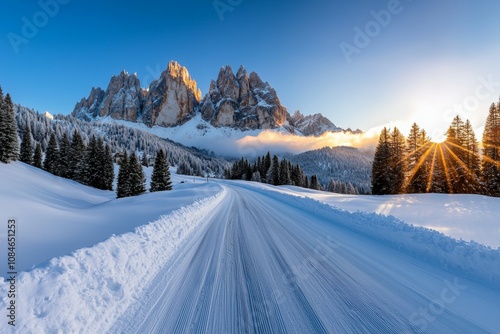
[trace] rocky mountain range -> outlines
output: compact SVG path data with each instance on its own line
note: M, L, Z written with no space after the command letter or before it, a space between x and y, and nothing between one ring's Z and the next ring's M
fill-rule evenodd
M148 126L175 127L187 122L199 113L203 119L215 127L228 127L244 131L249 130L283 128L286 132L310 136L318 136L325 132L352 131L338 128L329 120L320 114L304 116L298 110L292 117L281 103L275 90L266 82L262 81L258 74L254 72L248 73L242 65L235 75L230 66L222 67L216 80L212 80L209 91L203 98L196 82L190 76L187 69L175 61L171 61L158 80L153 81L147 89L141 87L137 74L130 75L124 71L112 77L106 90L99 88L92 88L88 98L84 98L75 105L72 115L80 119L89 120L105 117L133 122L141 122Z

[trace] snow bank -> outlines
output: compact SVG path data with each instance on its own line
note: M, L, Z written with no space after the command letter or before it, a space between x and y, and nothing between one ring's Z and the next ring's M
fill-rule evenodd
M253 188L254 191L261 192L267 196L289 204L291 206L309 212L313 212L315 216L321 217L336 224L340 224L346 228L375 239L379 240L391 247L398 249L453 273L459 274L481 282L495 288L500 288L500 249L494 249L472 241L468 242L452 238L437 231L408 224L392 216L386 216L374 213L352 212L342 210L309 198L257 188Z
M104 333L132 303L139 299L148 284L194 230L200 226L214 206L218 205L226 197L226 190L222 187L220 192L213 196L198 201L191 205L178 209L154 222L137 228L132 232L110 238L90 248L85 248L75 251L72 255L52 259L46 267L20 273L17 278L18 301L16 333ZM0 309L6 310L8 284L0 277L0 297Z
M362 211L394 216L407 223L435 230L453 238L474 241L493 248L500 248L500 198L468 194L413 194L391 195L347 195L290 186L282 186L276 187L259 183L249 183L253 186L289 194L312 198L326 204L351 212Z

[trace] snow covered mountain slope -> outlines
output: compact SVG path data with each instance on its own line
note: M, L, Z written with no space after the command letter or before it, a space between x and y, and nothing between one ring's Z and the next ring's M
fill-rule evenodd
M235 157L248 156L255 157L257 153L262 154L268 151L263 146L261 151L254 147L242 147L237 142L248 136L258 136L262 130L253 130L243 131L239 129L228 127L215 127L211 124L203 119L201 114L197 114L189 121L181 125L174 127L168 127L154 126L150 128L144 124L138 123L133 123L121 120L116 120L109 117L96 120L98 123L111 124L117 124L147 132L162 138L168 139L188 147L194 147L215 152L216 154L228 157ZM289 133L283 128L265 130L275 133Z
M303 134L307 136L319 136L328 131L332 132L336 132L343 131L343 129L336 126L327 118L320 114L309 115L305 116L297 110L291 118L295 127Z
M358 148L340 146L338 147L324 147L320 149L307 151L296 155L284 156L294 164L299 164L307 175L317 175L321 184L327 186L331 179L353 184L359 190L363 193L371 193L371 174L373 158L357 149Z
M40 227L50 226L51 220L65 212L74 215L87 213L100 225L98 218L112 220L114 228L148 215L159 207L170 213L155 222L120 235L111 237L96 245L50 261L18 276L18 324L15 333L52 332L93 333L182 333L186 332L269 333L496 333L500 326L500 250L493 250L477 244L454 240L434 231L410 226L394 218L371 213L352 213L334 208L311 199L283 194L249 182L212 181L208 183L194 182L174 185L175 191L105 202L106 194L84 194L85 201L76 203L61 189L51 189L28 201L22 192L12 194L24 204L23 211L32 212L30 216L21 216L21 210L14 212L25 225L36 218L33 208L57 209L57 214L36 221ZM8 198L6 190L24 184L24 192L29 192L23 174L29 175L34 190L41 181L48 187L58 181L39 171L16 171L30 167L18 163L0 166L3 175L17 176L17 180L1 179L3 200ZM0 280L0 296L6 296L8 282ZM30 229L19 233L19 240L37 232ZM1 212L12 212L14 198ZM36 199L52 193L45 203L39 204ZM0 298L0 309L6 309L7 297ZM184 203L193 203L182 209L171 211ZM90 239L89 234L81 233L80 239ZM67 231L58 237L65 238L72 233Z

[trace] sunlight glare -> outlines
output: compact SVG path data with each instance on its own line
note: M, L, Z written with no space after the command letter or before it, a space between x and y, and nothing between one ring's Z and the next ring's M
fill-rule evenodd
M437 131L438 130L434 131L430 137L431 137L431 141L435 143L443 143L446 139L447 138L445 134L441 132L443 130Z

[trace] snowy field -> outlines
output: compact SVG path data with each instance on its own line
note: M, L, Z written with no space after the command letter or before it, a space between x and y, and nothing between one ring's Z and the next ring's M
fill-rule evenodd
M24 270L17 277L17 325L15 330L0 322L1 333L302 333L500 333L500 250L467 241L473 230L458 213L446 222L446 203L452 203L464 212L473 212L478 222L488 215L495 215L498 200L484 197L421 195L400 200L396 197L353 196L329 194L291 187L273 187L254 183L193 179L174 175L174 191L116 200L114 193L99 191L51 175L21 163L0 165L0 209L2 221L14 216L18 221L18 270ZM444 233L464 239L457 240L435 231L406 224L394 217L387 217L377 213L396 215L400 219L419 219L421 214L436 218L429 226L450 228ZM0 280L0 309L6 310L8 282ZM490 234L498 233L498 225L485 225ZM0 231L0 245L5 243L6 228ZM452 229L455 219L461 225L460 229Z
M1 219L5 222L10 218L16 218L18 242L21 251L17 255L17 270L29 270L33 266L57 256L70 255L72 251L85 247L90 247L115 235L131 232L137 227L156 220L161 216L206 197L210 197L220 191L220 187L212 183L206 184L206 180L199 179L193 183L193 179L172 173L174 190L170 192L149 194L145 196L115 200L116 192L98 190L67 179L60 178L28 165L18 162L6 165L0 163L0 207ZM5 245L7 228L0 228L0 243ZM152 168L147 168L146 173L148 180L146 185L149 189L149 178ZM5 267L1 266L0 277L5 275Z

